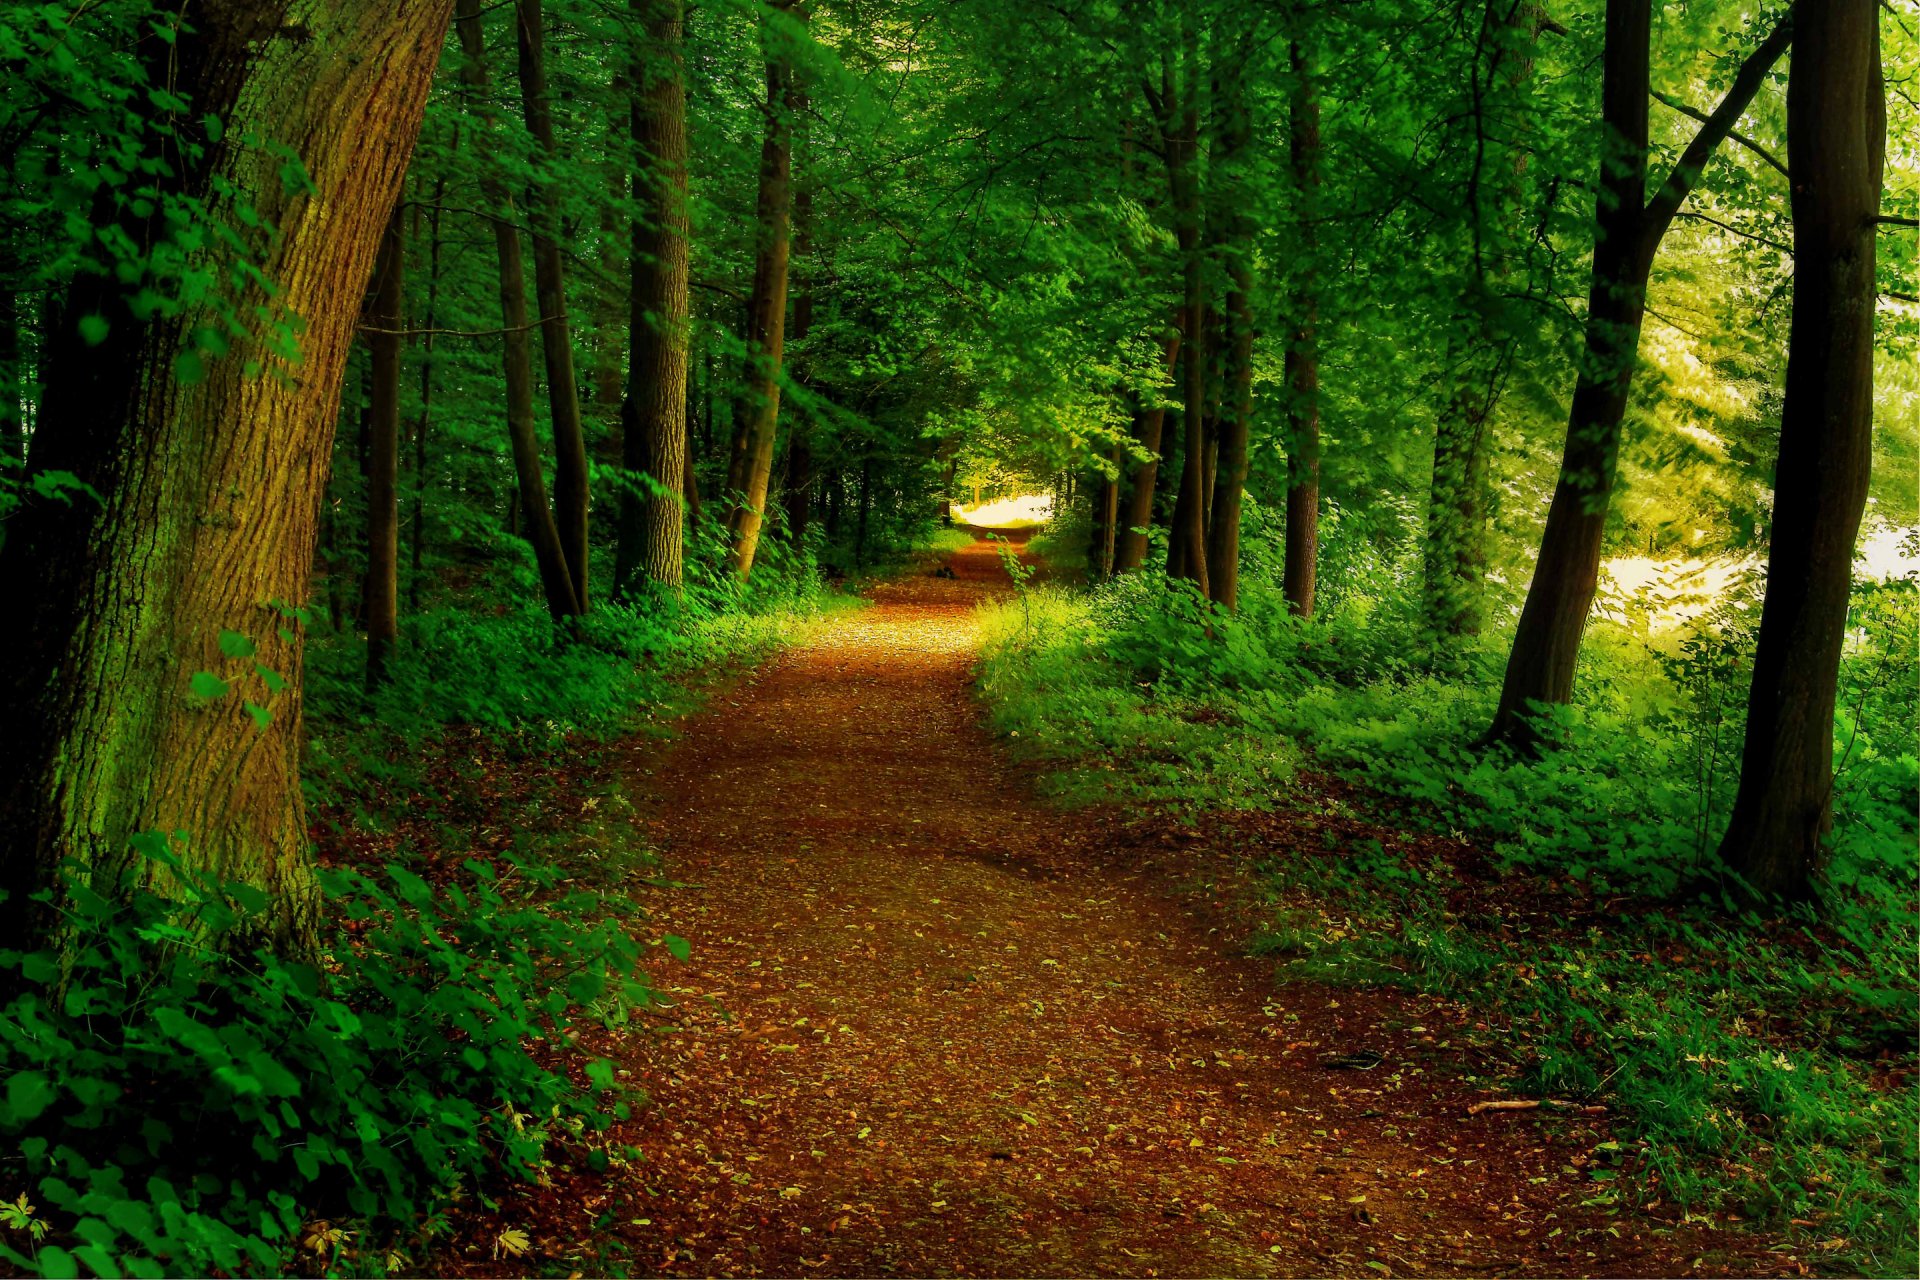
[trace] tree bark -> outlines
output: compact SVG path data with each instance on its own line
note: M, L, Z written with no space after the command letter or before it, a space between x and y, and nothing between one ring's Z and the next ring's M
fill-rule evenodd
M526 124L549 171L536 186L532 240L541 335L556 458L553 515L578 611L585 612L590 606L588 563L589 473L579 401L560 239L564 231L553 171L562 161L554 129L545 65L543 0L515 0L519 79Z
M756 211L756 258L748 311L749 380L736 450L740 458L739 495L730 523L732 568L742 579L750 575L764 519L778 427L779 381L784 349L791 222L791 141L795 105L791 59L780 45L785 35L770 35L766 68L766 119ZM785 13L786 5L778 2L773 7Z
M1761 899L1808 894L1831 818L1836 687L1851 589L1853 556L1872 468L1873 347L1876 300L1876 226L1883 172L1887 116L1874 0L1825 0L1799 6L1787 104L1787 137L1794 231L1794 275L1790 345L1777 466L1767 588L1752 676L1741 776L1720 857Z
M1537 706L1570 702L1581 638L1595 590L1623 420L1637 354L1651 265L1667 227L1709 158L1746 107L1792 37L1789 15L1742 64L1723 101L1695 136L1654 198L1646 202L1651 0L1608 0L1601 108L1607 137L1597 188L1595 248L1586 325L1586 349L1573 398L1561 467L1488 740L1532 752L1540 740L1532 718Z
M524 261L519 233L512 220L513 197L496 173L484 171L480 185L490 208L498 262L503 333L501 337L508 431L516 478L516 502L509 505L509 529L517 534L520 521L524 517L526 537L532 546L548 609L556 621L571 618L582 611L560 534L549 505L533 410L534 384L526 298ZM481 23L481 0L456 0L456 23L465 61L461 75L484 121L488 121L489 82Z
M646 32L652 58L637 60L633 69L632 132L645 166L633 178L636 215L633 227L629 384L623 415L623 463L630 473L644 474L649 492L628 491L623 497L616 579L622 596L632 593L642 578L671 591L682 586L686 505L683 488L689 469L686 413L690 331L686 105L682 0L632 0L632 8Z
M1291 615L1311 618L1315 605L1319 518L1320 435L1317 339L1317 236L1315 221L1320 172L1319 106L1311 69L1299 40L1290 46L1290 59L1296 82L1291 108L1290 159L1300 212L1300 248L1293 302L1296 324L1285 357L1285 376L1289 391L1288 472L1284 545L1283 596Z
M317 909L297 767L301 734L301 626L286 614L307 597L344 365L384 225L412 150L451 7L450 0L395 5L383 0L190 4L176 44L147 43L156 79L193 101L192 119L216 118L225 126L217 140L192 123L198 156L172 155L174 188L228 219L235 190L275 232L257 259L281 314L302 317L299 366L286 365L259 336L195 368L194 333L220 322L211 306L143 322L116 279L84 274L71 287L65 317L103 316L110 326L104 341L89 347L73 323L50 330L45 413L30 447L33 468L69 470L97 490L101 501L31 503L13 517L0 559L0 590L17 612L0 637L0 886L0 937L29 950L57 936L58 913L28 899L51 885L60 860L74 859L97 892L112 894L138 882L173 891L173 875L129 852L135 833L173 832L175 852L190 870L248 883L268 895L259 936L293 953L312 944ZM281 181L279 156L243 141L258 137L290 144L312 182L296 189ZM144 253L163 232L163 219L124 214L116 229ZM202 671L231 682L225 696L207 697Z
M22 385L24 381L19 336L19 317L18 296L10 281L0 281L0 456L17 461L24 460L26 440L22 411ZM11 263L0 264L0 271L10 267Z
M367 567L363 582L363 613L367 635L365 682L370 690L386 682L389 656L397 639L398 601L398 491L401 385L404 318L404 211L396 201L384 235L374 275L374 294L370 317L374 331L367 337L372 359L370 431L367 477Z

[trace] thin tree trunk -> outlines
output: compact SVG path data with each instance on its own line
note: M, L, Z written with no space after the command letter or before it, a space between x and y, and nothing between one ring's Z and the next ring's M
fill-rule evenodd
M246 883L267 895L258 935L290 953L312 945L317 914L300 783L302 628L290 604L307 600L345 362L385 222L414 144L451 3L333 0L299 7L300 25L288 25L287 4L199 6L175 44L151 43L156 75L193 103L192 118L224 121L219 139L182 120L198 150L170 152L167 183L225 222L236 191L276 234L256 263L278 290L271 305L304 321L297 369L252 337L218 360L196 355L194 334L221 321L210 305L155 320L134 315L120 281L90 273L74 281L63 315L105 317L109 332L94 346L66 323L50 331L44 415L31 443L32 466L74 472L101 500L30 503L11 517L0 559L0 593L16 610L0 644L0 882L0 938L28 951L57 937L59 910L32 902L71 858L95 891L111 895L142 882L168 893L178 885L161 863L140 861L129 842L139 832L187 833L173 851L190 871ZM242 140L285 140L311 178L311 189L278 182L279 161ZM127 213L114 229L145 254L165 221ZM217 274L227 265L210 250L200 266ZM199 672L228 682L219 697Z
M800 360L805 362L805 342L810 332L814 306L813 273L810 263L812 250L812 184L804 179L794 185L793 257L800 266L797 289L794 295L789 336L792 344L799 348ZM805 414L795 418L790 429L787 473L784 487L788 537L795 546L803 545L811 518L811 492L813 484L813 464L811 444L811 424ZM804 116L807 98L797 88L793 95L797 114Z
M1144 566L1148 544L1148 531L1152 523L1155 492L1161 457L1165 410L1164 405L1136 410L1133 428L1133 441L1148 458L1133 468L1124 506L1125 526L1118 531L1115 558L1115 573L1136 571ZM1163 345L1163 365L1169 379L1175 370L1180 347L1181 334L1177 319L1168 329Z
M1320 438L1317 333L1317 237L1315 222L1320 174L1319 106L1310 64L1298 39L1290 45L1290 60L1296 82L1291 107L1291 168L1300 210L1300 264L1293 301L1295 328L1284 359L1289 409L1288 467L1284 545L1283 596L1291 615L1311 618L1315 607L1319 519Z
M784 347L791 223L791 142L796 103L790 57L778 45L787 37L778 34L768 40L769 53L766 65L766 127L761 160L756 215L756 254L748 317L749 383L736 448L740 462L738 505L730 521L732 569L743 578L750 575L764 519L778 427L779 381ZM783 2L773 6L784 13Z
M1221 250L1227 262L1228 288L1223 319L1230 335L1223 367L1221 401L1217 430L1218 472L1214 482L1208 533L1208 576L1212 599L1229 611L1236 610L1243 497L1249 470L1249 443L1252 413L1253 291L1252 226L1247 187L1251 126L1245 98L1245 64L1249 49L1243 47L1221 76L1219 173L1221 177Z
M404 210L396 200L383 240L374 276L374 294L368 343L372 359L369 462L367 477L367 566L363 581L363 612L367 634L365 682L370 690L386 682L389 656L397 639L398 599L398 490L401 386L404 318Z
M19 317L18 296L10 282L0 283L0 457L23 461L27 450L22 411L23 364L19 339ZM10 268L12 263L0 264L0 269Z
M1561 467L1488 740L1532 751L1540 740L1531 718L1536 706L1570 702L1580 643L1595 591L1620 436L1644 313L1646 288L1655 253L1673 216L1714 151L1738 119L1791 39L1790 14L1741 65L1723 101L1693 138L1658 193L1646 203L1650 77L1651 0L1608 0L1602 95L1607 142L1597 189L1596 243L1586 325L1586 349L1573 398Z
M589 470L579 403L560 238L564 234L555 172L562 161L554 129L545 65L543 0L515 0L519 79L526 124L549 171L537 186L532 233L537 300L540 311L542 344L556 458L553 514L577 610L583 612L590 606L588 564Z
M1471 243L1467 282L1458 314L1447 327L1443 364L1451 384L1438 410L1424 545L1423 605L1430 629L1440 639L1479 634L1484 620L1489 454L1492 423L1516 346L1515 338L1499 315L1510 270L1527 151L1516 147L1502 177L1489 179L1485 170L1496 160L1500 122L1488 116L1501 99L1518 100L1533 73L1533 50L1544 16L1538 0L1484 0L1470 74L1474 158L1467 185L1466 207ZM1483 192L1492 186L1492 211L1483 211ZM1526 115L1525 104L1511 101L1515 117Z
M642 577L661 587L677 591L683 578L685 515L684 485L689 468L686 415L689 329L686 96L684 79L683 0L631 0L647 34L652 56L636 61L633 71L632 132L646 169L635 173L630 348L628 396L623 414L624 464L630 473L644 473L649 492L624 495L616 577L622 594L631 593Z
M860 469L855 556L856 567L865 567L868 536L869 514L871 509L872 467L871 454L863 456Z
M1720 856L1761 898L1808 894L1831 819L1835 690L1849 604L1853 556L1872 469L1874 323L1876 306L1876 228L1884 161L1887 116L1874 0L1825 0L1799 6L1787 104L1788 167L1793 176L1794 276L1791 335L1777 466L1767 588L1753 669L1740 783Z
M425 515L424 507L428 480L428 445L435 378L434 358L442 244L440 234L440 216L447 179L441 174L435 180L432 209L427 219L429 228L428 285L420 377L420 411L414 431L413 481L408 606L412 612L419 613L424 575Z
M1205 548L1203 478L1205 451L1206 353L1203 331L1205 302L1204 269L1200 251L1201 209L1199 167L1199 132L1201 68L1198 23L1194 0L1186 0L1181 13L1182 60L1185 68L1177 126L1168 130L1167 147L1176 237L1183 265L1183 326L1185 334L1183 409L1185 433L1181 479L1170 538L1169 575L1194 581L1203 596L1208 590Z
M516 501L509 504L509 530L517 535L523 517L549 610L556 620L579 615L581 608L563 545L548 500L533 409L534 384L522 248L519 233L512 220L513 196L495 173L486 171L480 182L490 209L499 269L503 334L501 338L508 432L516 477ZM490 92L481 22L481 0L456 0L456 23L465 61L461 74L485 122Z

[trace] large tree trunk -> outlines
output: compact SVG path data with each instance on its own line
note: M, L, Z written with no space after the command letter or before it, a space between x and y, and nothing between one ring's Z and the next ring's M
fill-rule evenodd
M1290 161L1300 210L1300 261L1293 297L1294 329L1284 360L1289 406L1288 473L1284 543L1283 595L1291 615L1311 618L1315 605L1319 518L1320 436L1317 338L1316 241L1316 196L1320 180L1319 106L1310 66L1297 39L1289 51L1296 82L1291 108Z
M514 531L524 516L526 535L532 546L548 609L557 621L578 615L582 610L562 541L549 505L533 409L534 385L523 254L519 232L512 220L513 197L496 173L486 169L480 183L490 210L498 263L503 332L501 341L509 438L516 479L516 501L509 506L509 528ZM461 75L484 122L488 119L489 86L481 21L481 0L456 0L457 26L465 62Z
M258 261L282 314L302 317L299 367L282 364L263 340L196 368L194 333L221 322L209 306L147 323L133 315L120 282L88 274L74 284L65 316L105 316L110 331L95 347L67 324L50 332L45 414L32 442L32 467L70 471L97 490L101 501L32 503L13 518L0 559L0 592L17 611L0 636L0 854L0 937L29 950L52 936L57 915L28 901L71 858L103 893L136 879L169 889L171 876L129 852L137 832L183 833L174 850L192 870L242 881L267 893L262 935L293 951L311 942L316 912L297 766L301 736L301 627L284 612L306 600L344 364L379 243L411 152L449 14L451 1L329 0L325 3L188 3L177 44L148 43L157 77L193 102L192 119L218 118L220 140L179 121L205 150L175 169L176 190L207 201L214 219L232 215L230 191L246 192L254 212L277 229ZM253 138L292 146L313 184L295 190L280 179L281 159ZM145 253L166 223L129 213L116 229ZM203 671L230 682L230 692L212 698Z
M24 459L26 438L22 413L24 370L21 356L18 297L11 280L0 279L0 457L18 461ZM0 261L0 273L10 272L12 262Z
M589 608L588 543L589 491L588 464L579 402L560 238L564 233L554 171L561 161L553 123L545 66L543 0L516 0L517 66L526 124L549 171L537 185L532 239L542 344L555 447L554 518L578 611Z
M791 142L795 106L791 60L779 46L787 37L779 32L768 37L769 54L766 66L766 119L756 211L756 258L748 310L748 383L737 451L739 497L730 522L732 568L743 578L750 575L764 519L778 427L779 382L784 346L791 222Z
M1740 783L1720 856L1761 897L1807 894L1830 819L1836 682L1849 604L1853 554L1867 494L1872 461L1873 347L1876 294L1876 227L1885 149L1886 117L1875 0L1825 0L1800 6L1786 110L1795 251L1792 326L1778 458L1767 586L1753 671Z
M1127 523L1118 531L1115 560L1115 573L1137 571L1145 565L1161 454L1165 415L1164 405L1136 410L1133 427L1133 441L1148 457L1134 467L1127 489L1123 517ZM1170 378L1176 366L1181 335L1177 320L1168 330L1163 349L1164 366Z
M636 61L633 73L632 132L645 169L635 173L629 380L623 416L623 461L629 472L645 474L651 492L628 491L623 497L616 576L621 594L631 593L642 577L672 591L682 583L686 507L681 493L689 465L686 422L689 322L686 95L683 75L683 0L633 0L632 6L647 31L650 57Z
M1720 106L1702 126L1653 200L1646 203L1651 0L1608 0L1602 107L1607 139L1597 186L1595 247L1586 326L1586 349L1572 402L1562 462L1489 738L1529 751L1539 744L1531 713L1540 705L1570 702L1580 642L1595 591L1620 437L1644 314L1646 288L1655 254L1670 221L1714 150L1744 110L1791 38L1790 18L1783 21L1742 65Z
M363 582L363 614L367 635L365 682L371 690L386 681L388 659L397 638L398 600L398 495L401 385L404 317L404 211L396 200L382 243L375 273L375 287L368 340L372 361L369 452L367 462L367 567Z

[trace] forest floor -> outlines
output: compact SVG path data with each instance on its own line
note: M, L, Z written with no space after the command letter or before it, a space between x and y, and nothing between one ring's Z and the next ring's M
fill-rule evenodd
M1243 945L1258 915L1239 857L1145 814L1050 806L986 733L970 687L978 603L1009 588L992 545L983 540L952 558L954 577L916 576L877 586L871 608L844 615L712 698L671 743L633 743L626 786L679 888L654 894L650 926L691 940L690 963L659 962L653 977L676 1006L592 1040L649 1099L612 1135L642 1153L601 1173L556 1168L551 1186L512 1191L445 1262L471 1274L547 1269L682 1275L1805 1275L1805 1266L1746 1229L1636 1215L1595 1194L1611 1136L1605 1114L1468 1110L1502 1095L1480 1046L1500 1032L1459 1005L1393 990L1282 984ZM531 1235L533 1257L488 1257L486 1233L513 1226Z

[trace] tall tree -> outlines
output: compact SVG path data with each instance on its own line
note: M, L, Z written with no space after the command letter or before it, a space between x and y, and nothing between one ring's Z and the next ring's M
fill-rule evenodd
M1508 142L1529 112L1520 99L1533 72L1535 40L1547 19L1536 0L1483 0L1467 65L1467 168L1463 202L1468 244L1464 286L1445 333L1443 399L1437 410L1424 554L1423 603L1429 626L1438 637L1476 635L1483 624L1492 423L1515 355L1516 336L1506 314L1516 246L1525 230L1520 224L1521 181L1529 159L1525 148Z
M1219 68L1221 129L1215 169L1220 189L1221 253L1226 262L1228 283L1223 317L1226 333L1220 410L1217 416L1218 471L1214 479L1207 542L1208 578L1212 600L1231 611L1237 608L1243 494L1248 476L1254 342L1251 161L1249 151L1252 135L1245 87L1252 41L1244 41Z
M1201 253L1200 97L1203 78L1197 0L1184 0L1180 15L1180 68L1177 98L1169 97L1165 108L1164 146L1167 157L1173 220L1183 273L1182 325L1184 333L1182 388L1184 436L1182 469L1169 540L1169 575L1192 580L1204 596L1207 592L1204 510L1204 480L1207 362L1205 339L1205 266Z
M209 301L168 316L135 309L125 285L107 273L78 276L50 342L44 425L32 438L31 467L74 472L100 500L36 503L15 515L0 553L0 587L19 612L0 638L0 801L10 819L0 826L1 935L31 949L55 919L31 902L63 858L78 861L99 891L111 892L124 874L168 886L162 868L132 863L128 839L141 831L180 833L174 845L188 866L253 884L269 896L263 932L294 950L311 940L315 911L299 782L301 630L277 611L306 599L341 378L364 290L418 130L452 1L328 0L310 4L189 4L173 43L149 36L141 51L161 81L194 104L184 148L159 147L163 185L220 219L236 219L240 200L276 231L259 264L282 309L303 319L298 370L282 366L265 338L209 363L195 349L196 333L221 323ZM109 231L147 255L174 231L168 221L124 205ZM280 182L281 163L252 140L284 142L303 164L311 185Z
M730 523L732 569L743 578L751 574L764 518L777 437L786 318L791 226L791 180L794 86L789 34L781 26L790 4L776 0L762 30L766 54L765 130L760 164L755 229L755 264L747 315L748 381L742 418L736 429L735 452L739 460L738 490Z
M1874 326L1877 295L1876 232L1885 151L1886 107L1875 0L1820 0L1797 5L1795 47L1787 97L1787 144L1794 232L1792 321L1774 494L1767 586L1753 668L1740 782L1720 856L1760 896L1807 894L1831 817L1836 686L1849 605L1853 557L1872 469Z
M686 108L683 0L632 0L632 10L646 37L646 53L633 67L632 131L638 162L632 183L636 212L632 230L629 382L623 412L623 462L630 473L644 477L645 490L630 488L623 496L616 569L617 591L630 594L640 577L672 590L682 584L687 502L681 492L692 476L688 456L687 417L690 324Z
M495 239L502 318L502 356L509 441L516 478L516 502L510 507L510 522L523 517L550 614L557 619L571 618L583 611L563 542L549 504L534 414L534 382L526 292L524 259L519 230L513 219L514 199L496 171L486 168L480 181ZM481 0L457 0L456 24L464 58L461 74L485 126L492 119L489 112L490 78L486 67Z
M576 376L561 243L564 233L556 172L562 159L556 138L546 69L544 0L516 0L517 71L525 119L547 172L536 186L532 235L539 321L555 448L554 519L578 611L589 608L588 542L589 476Z
M366 684L372 689L386 680L388 659L398 635L398 488L404 307L405 211L397 201L382 240L375 270L368 340L372 360L367 469L367 566L363 581L363 613L367 636Z
M1293 330L1284 356L1288 399L1287 485L1283 580L1283 594L1289 613L1308 618L1314 613L1318 551L1320 468L1320 403L1317 339L1318 303L1316 214L1321 162L1320 113L1312 69L1298 37L1290 43L1290 62L1295 81L1290 113L1290 160L1295 193L1299 206L1299 249L1292 294Z
M1630 384L1637 358L1648 281L1659 243L1711 156L1737 121L1792 38L1792 16L1784 17L1742 64L1721 103L1702 124L1653 198L1646 200L1649 139L1651 0L1607 0L1602 107L1605 138L1596 193L1596 242L1585 328L1585 351L1572 401L1561 466L1489 738L1529 750L1538 740L1530 715L1538 704L1566 704L1571 698L1580 641L1596 590L1607 514Z

